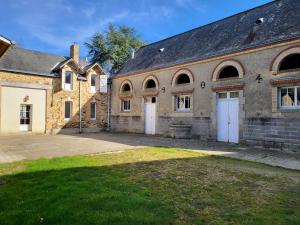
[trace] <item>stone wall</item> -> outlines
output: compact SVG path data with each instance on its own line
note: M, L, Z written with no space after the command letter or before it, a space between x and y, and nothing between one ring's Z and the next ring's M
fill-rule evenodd
M76 72L71 67L65 66L62 71L70 70L74 72L72 86L73 86L71 91L64 90L62 87L62 78L55 78L54 81L53 97L52 102L53 102L52 107L48 110L50 111L49 124L50 132L57 133L62 132L61 129L78 129L80 120L79 117L80 112L79 103L79 83L80 83L77 79ZM101 75L96 73L96 71L91 70L87 75L87 81L81 81L81 100L82 122L82 127L86 130L90 129L94 131L99 130L105 129L107 126L107 93L100 93L99 91L100 87L99 86L100 80L99 75L96 81L96 92L92 94L90 87L90 78L92 74ZM64 107L65 101L72 101L73 107L72 118L69 120L65 120L64 115ZM92 101L96 103L96 120L91 119L91 105Z
M297 41L282 43L276 45L209 59L204 61L194 62L183 65L178 65L149 72L143 72L126 76L114 77L112 80L112 115L119 120L123 117L131 117L136 116L141 117L139 125L135 124L133 128L130 122L124 123L114 123L114 130L120 129L130 132L136 131L138 126L139 132L144 132L144 105L146 97L149 96L144 90L143 86L148 77L155 77L157 80L158 88L151 94L157 98L156 127L156 133L163 135L170 135L169 126L175 123L181 122L186 125L192 125L191 132L191 136L199 138L217 140L217 123L216 118L217 106L217 97L219 92L235 91L239 91L239 141L254 139L258 140L255 133L251 136L249 132L249 121L255 120L259 121L265 118L280 119L289 127L290 125L290 120L300 120L300 115L299 110L282 110L278 109L278 87L274 87L271 81L274 79L285 78L291 75L298 76L300 72L276 74L270 68L274 59L283 51L292 47L299 46L300 43L298 39ZM238 78L219 80L213 78L217 68L226 63L238 62L240 66L240 72ZM184 113L176 111L174 106L176 93L188 93L191 97L191 111ZM122 97L120 91L121 85L126 82L132 83L132 91L130 96L131 104L131 111L126 113L121 111L121 105ZM192 82L188 85L173 85L174 76L182 71L187 74L191 74L191 78ZM283 135L286 141L292 144L297 135L300 140L300 135L296 132L292 138L288 135ZM266 144L274 138L274 143L277 143L276 137L270 131L266 138ZM262 128L261 124L260 130L269 128ZM125 124L126 128L122 128Z
M244 139L247 143L254 144L262 145L266 147L286 149L287 148L296 150L300 152L300 123L299 119L277 118L250 118L245 120L245 124Z
M158 119L158 126L157 133L161 135L171 137L172 135L172 128L169 126L176 125L186 125L191 127L190 129L190 133L189 135L187 134L186 138L199 138L203 140L207 140L210 139L210 118L206 117L207 118L195 117L168 117L160 116Z
M111 130L117 132L123 132L140 133L144 133L144 123L142 122L142 118L139 116L111 116Z

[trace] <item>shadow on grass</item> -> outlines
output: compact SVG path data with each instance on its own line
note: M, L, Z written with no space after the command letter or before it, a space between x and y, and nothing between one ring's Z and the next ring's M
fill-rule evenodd
M176 159L169 159L145 162L134 162L117 165L109 165L101 166L88 161L88 157L84 158L79 168L74 163L49 164L43 168L37 169L33 167L22 173L0 177L5 183L0 186L0 218L1 224L61 224L65 225L104 224L126 224L130 225L139 224L221 224L297 224L300 220L299 191L294 184L284 179L271 177L240 170L236 171L227 168L226 163L234 165L245 163L236 160L222 159L210 156L199 157Z

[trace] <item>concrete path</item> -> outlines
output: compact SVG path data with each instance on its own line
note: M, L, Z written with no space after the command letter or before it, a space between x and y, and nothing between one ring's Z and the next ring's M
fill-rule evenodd
M229 144L208 142L204 142L199 140L183 140L132 134L110 133L102 132L104 133L75 135L56 135L58 136L28 134L0 136L0 163L4 163L16 161L43 158L48 158L64 156L80 155L97 153L112 152L149 146L160 146L184 148L198 151L212 155L219 155L227 157L242 159L259 162L281 167L300 170L300 153L288 152L258 148Z

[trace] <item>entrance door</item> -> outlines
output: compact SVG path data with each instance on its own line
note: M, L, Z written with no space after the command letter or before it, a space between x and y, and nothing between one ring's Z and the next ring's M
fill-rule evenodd
M154 96L152 99L151 97L151 102L146 102L145 105L145 133L148 134L155 135L156 117L156 99Z
M225 93L219 93L218 95L217 108L217 140L219 141L237 143L239 142L239 93L237 92L229 92Z
M27 105L23 104L20 107L20 131L30 131L31 129L31 105Z

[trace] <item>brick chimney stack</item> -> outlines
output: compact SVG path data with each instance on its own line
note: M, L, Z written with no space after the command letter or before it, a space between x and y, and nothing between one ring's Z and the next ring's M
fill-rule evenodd
M79 46L75 41L70 47L70 57L74 59L75 62L79 63Z

